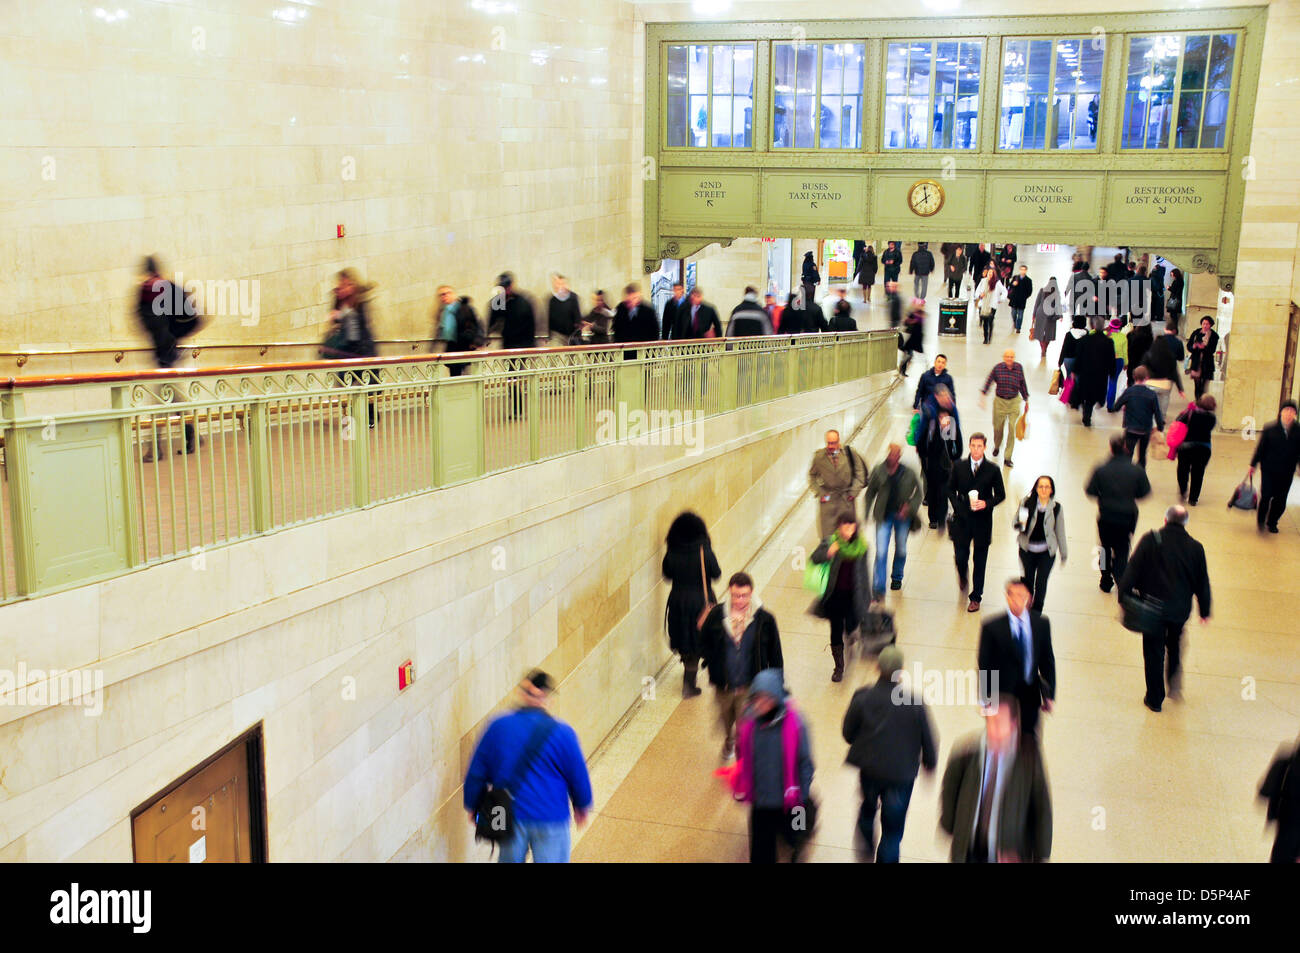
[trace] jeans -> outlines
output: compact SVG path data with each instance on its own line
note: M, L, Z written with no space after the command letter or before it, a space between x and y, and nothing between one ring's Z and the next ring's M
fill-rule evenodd
M993 437L995 450L999 450L1003 445L1004 439L1003 434L1005 429L1006 460L1011 462L1016 439L1015 433L1017 421L1021 411L1021 398L1017 396L1010 398L995 397L993 404Z
M981 312L980 317L981 326L983 331L983 343L987 345L991 341L993 325L996 312L992 311L986 314Z
M1040 613L1044 610L1048 580L1056 559L1048 552L1035 553L1020 548L1019 555L1025 580L1032 596L1031 604L1034 610Z
M1012 307L1011 311L1014 328L1018 334L1022 329L1023 317L1025 309L1023 307L1017 308Z
M1182 635L1184 623L1164 623L1158 631L1143 634L1143 648L1146 689L1145 701L1158 706L1165 699L1166 661L1167 654L1167 676L1170 691L1177 691L1180 683L1181 667L1180 660Z
M915 781L897 782L880 781L863 773L860 776L863 798L858 820L858 829L864 840L868 854L874 844L874 825L878 801L881 815L881 835L879 847L875 852L875 862L880 863L898 863L905 822Z
M910 516L906 519L895 516L887 518L878 525L876 531L876 554L874 580L874 587L877 594L883 592L886 586L885 579L886 565L888 560L890 537L893 533L895 550L891 579L901 583L903 576L907 553L907 543L910 526Z
M1121 579L1127 567L1132 535L1136 528L1137 517L1133 516L1122 522L1098 518L1098 529L1102 552L1100 567L1102 582Z
M919 275L914 275L914 289L915 297L924 300L928 289L929 275Z
M1109 376L1107 391L1107 411L1114 413L1114 405L1118 392L1118 383L1125 364L1124 359L1116 357L1115 364L1114 372Z
M1134 449L1138 450L1138 465L1145 469L1147 461L1147 451L1151 436L1151 431L1141 432L1126 431L1124 435L1125 447L1127 453L1132 461Z
M960 279L949 278L947 282L948 288L948 298L959 298L962 284L962 280Z
M1063 359L1062 363L1064 370L1065 377L1068 378L1073 372L1073 368L1075 361L1073 357Z
M547 822L524 820L516 818L515 833L512 839L500 845L498 861L502 863L524 863L531 848L534 863L567 863L570 859L571 844L570 823L567 819L561 822Z
M1197 504L1201 490L1204 474L1211 456L1211 447L1206 445L1190 445L1183 443L1177 453L1177 479L1180 492L1187 496L1189 503Z

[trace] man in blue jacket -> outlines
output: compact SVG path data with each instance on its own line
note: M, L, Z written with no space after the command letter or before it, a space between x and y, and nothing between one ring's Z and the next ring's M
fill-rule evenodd
M478 806L489 786L508 788L514 799L515 837L500 845L500 863L523 863L530 849L535 863L566 863L571 858L570 801L579 827L584 824L592 804L590 780L576 733L571 726L553 719L548 710L554 683L547 673L534 669L519 685L521 707L490 722L474 752L464 783L464 805L474 825ZM520 758L533 746L534 737L543 739L530 765L519 765Z

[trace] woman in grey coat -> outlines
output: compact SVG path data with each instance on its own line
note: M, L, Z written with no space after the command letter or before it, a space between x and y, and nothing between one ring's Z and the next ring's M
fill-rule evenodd
M1048 346L1055 340L1057 322L1062 313L1060 296L1055 277L1051 277L1044 288L1039 291L1033 307L1031 330L1033 338L1040 346L1043 361L1046 360Z
M1068 557L1068 552L1062 507L1055 499L1055 485L1052 477L1043 475L1036 481L1034 491L1020 504L1015 525L1018 535L1019 556L1024 572L1024 579L1032 595L1031 608L1040 614L1044 608L1048 579L1059 552L1063 565Z

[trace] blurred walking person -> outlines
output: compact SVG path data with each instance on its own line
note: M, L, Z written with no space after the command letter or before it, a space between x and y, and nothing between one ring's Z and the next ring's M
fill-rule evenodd
M992 333L997 307L1006 300L1006 291L994 268L991 266L986 269L975 291L974 300L983 332L983 344L991 343Z
M1163 528L1146 533L1139 542L1119 584L1119 596L1122 604L1136 592L1160 606L1160 619L1151 630L1142 632L1146 691L1144 703L1152 712L1160 712L1166 695L1166 672L1170 697L1181 701L1181 643L1184 628L1191 614L1194 597L1202 625L1208 622L1211 609L1211 591L1204 549L1187 531L1188 513L1186 507L1175 505L1167 509Z
M981 390L981 406L989 389L996 384L993 408L993 430L994 446L992 452L994 458L998 457L1005 438L1007 451L1004 460L1004 467L1013 468L1012 456L1015 444L1017 423L1022 411L1021 401L1023 397L1023 412L1027 412L1028 398L1027 383L1022 365L1015 360L1015 349L1009 348L1004 351L1003 358L990 372Z
M1128 564L1131 540L1138 523L1138 501L1151 494L1151 486L1144 469L1133 464L1125 436L1119 433L1110 439L1111 457L1107 462L1095 468L1085 486L1085 494L1098 502L1098 533L1101 546L1099 588L1108 594L1124 574Z
M821 277L812 251L807 251L804 256L801 271L801 283L804 299L804 306L811 308L815 301L816 288L821 282Z
M850 747L845 761L858 769L863 800L857 822L857 842L862 858L880 863L898 863L906 817L919 767L931 776L937 767L937 735L922 696L921 687L903 683L903 655L896 646L886 646L878 656L879 677L873 685L855 691L842 721L842 737ZM875 820L878 808L881 820L881 837L876 849Z
M779 842L783 841L789 846L791 863L798 862L803 849L811 838L815 812L811 788L815 770L807 724L794 705L784 685L780 669L766 669L756 675L752 684L749 703L739 728L736 770L734 776L735 798L750 805L750 863L777 863Z
M829 563L826 587L816 607L816 615L827 620L830 626L830 645L834 666L830 681L839 683L844 675L845 639L853 641L875 598L872 588L867 544L854 513L846 510L839 515L835 532L823 541L809 558L815 564Z
M955 464L949 486L949 498L953 511L950 535L953 545L960 590L965 593L970 584L967 612L978 612L981 605L988 551L991 540L993 511L1006 497L1001 471L984 457L986 435L976 432L969 437L969 456ZM973 580L968 577L968 566L973 548Z
M914 300L907 316L902 323L902 340L900 346L903 356L898 371L902 378L906 376L911 362L915 354L921 353L923 349L925 311L923 302Z
M945 529L949 506L948 487L956 462L960 460L963 447L960 425L955 406L945 388L939 388L924 407L918 429L916 448L925 480L925 498L930 529Z
M490 723L476 746L463 785L463 803L472 824L482 827L490 789L504 789L511 805L514 823L513 836L499 842L501 863L523 863L530 851L535 863L568 863L571 851L570 804L578 827L585 823L593 801L589 776L578 737L572 727L553 718L549 712L554 683L547 673L534 669L518 684L519 704L514 712L499 716Z
M1004 695L985 714L985 733L958 741L948 761L942 781L940 827L952 837L950 858L955 863L1044 862L1050 857L1053 827L1051 797L1040 749L1035 736L1020 731L1018 702L1013 696Z
M963 247L959 244L953 250L951 254L945 261L945 277L947 285L947 297L955 299L960 297L963 282L969 262L964 253Z
M1102 331L1104 318L1094 318L1091 332L1079 340L1075 355L1074 372L1075 382L1071 395L1071 406L1082 408L1082 419L1085 427L1092 427L1092 417L1095 406L1106 404L1108 383L1115 368L1114 342Z
M878 261L873 245L868 245L856 264L854 277L858 282L862 291L862 299L864 303L870 303L872 288L875 282L878 269Z
M161 274L161 267L154 256L148 256L144 259L137 299L137 317L153 344L155 364L161 369L172 368L180 358L178 342L201 329L203 319L193 295L185 293L183 288ZM183 423L184 445L182 453L189 455L195 452L197 444L193 420ZM161 446L156 427L151 431L151 442L145 447L143 462L153 462Z
M1021 333L1023 322L1024 311L1027 305L1033 290L1033 284L1027 273L1027 266L1020 265L1018 273L1009 277L1007 281L1007 299L1011 312L1014 330L1017 335Z
M1291 750L1283 749L1272 763L1259 789L1259 796L1268 800L1266 815L1268 821L1276 824L1275 840L1270 856L1270 863L1300 863L1300 742Z
M736 756L736 723L742 713L749 688L757 674L764 669L784 667L779 630L775 618L765 609L755 593L752 577L739 571L729 579L727 597L707 614L700 630L702 658L708 670L710 682L715 688L719 720L724 734L722 761L728 761Z
M914 275L914 297L924 302L927 293L929 278L935 267L934 255L929 251L927 242L920 242L916 251L914 251L909 261L909 274Z
M1039 345L1043 361L1046 362L1048 347L1055 340L1057 325L1062 313L1061 298L1055 277L1050 277L1046 285L1039 291L1035 300L1031 317L1031 338Z
M919 479L913 470L901 462L902 447L897 443L889 445L886 459L871 471L865 490L864 516L876 524L876 559L873 582L875 591L883 598L891 535L894 543L894 556L891 575L890 590L901 590L906 561L908 535L921 524L919 513L923 498Z
M1195 403L1182 412L1177 419L1187 427L1186 434L1176 451L1179 497L1191 506L1197 506L1202 487L1204 474L1212 454L1212 436L1217 423L1215 397L1206 393Z
M995 691L1015 697L1019 706L1021 732L1030 735L1036 734L1040 711L1052 712L1056 690L1056 668L1049 620L1040 613L1030 611L1032 594L1023 578L1008 580L1004 589L1008 612L985 621L981 627L977 655L980 682L990 694Z
M578 298L569 288L567 279L559 273L552 275L552 295L548 301L548 325L551 347L567 346L576 331L581 329L582 315Z
M838 515L845 510L852 512L856 509L856 498L865 486L869 475L867 465L851 447L842 447L839 431L830 430L825 433L825 446L814 453L809 473L813 493L819 504L818 521L818 540L824 540L834 532Z
M1248 471L1252 476L1257 466L1261 472L1261 483L1257 514L1257 526L1261 532L1267 527L1268 533L1279 533L1278 523L1284 513L1293 477L1300 466L1300 426L1297 422L1297 403L1293 400L1286 400L1281 405L1277 421L1265 428L1260 434Z
M1187 340L1187 349L1190 361L1189 374L1195 382L1195 397L1198 398L1204 394L1208 383L1214 378L1216 359L1216 352L1220 336L1213 330L1214 320L1208 316L1201 318L1200 326Z
M1147 451L1153 430L1164 431L1165 421L1160 411L1158 394L1146 385L1149 373L1146 367L1139 367L1134 373L1134 386L1126 389L1116 401L1112 411L1123 411L1123 421L1125 444L1131 460L1134 448L1138 450L1138 465L1146 469Z
M666 607L666 621L671 649L681 657L684 669L683 698L691 698L701 694L697 684L697 673L703 650L698 624L705 608L716 604L710 580L720 579L721 574L704 521L695 513L687 511L680 514L673 520L666 537L667 550L661 566L662 576L672 584Z

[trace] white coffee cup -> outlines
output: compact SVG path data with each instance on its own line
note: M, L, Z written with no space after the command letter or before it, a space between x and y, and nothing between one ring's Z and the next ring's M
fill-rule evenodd
M1027 507L1021 506L1018 511L1018 517L1019 521L1022 526L1026 525L1029 515L1029 511Z
M970 504L972 505L979 500L979 490L970 490L969 493Z

